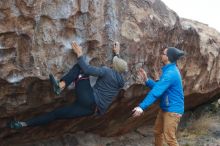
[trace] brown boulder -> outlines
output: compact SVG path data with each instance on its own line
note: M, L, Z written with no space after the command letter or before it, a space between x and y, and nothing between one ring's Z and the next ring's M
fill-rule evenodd
M150 107L143 116L137 119L130 119L131 109L139 103L147 92L141 85L134 85L134 75L138 67L143 67L152 78L156 79L160 73L160 50L167 46L174 46L182 49L187 52L187 56L180 60L178 64L182 74L185 94L185 101L186 109L190 109L219 97L220 93L220 54L220 33L204 24L194 21L179 18L177 14L168 8L159 0L137 0L133 1L125 0L80 0L50 0L46 1L42 0L33 1L29 0L2 0L0 4L0 99L0 141L1 145L15 145L27 143L31 143L52 137L59 137L64 134L79 131L93 132L103 136L110 136L121 135L130 131L144 124L152 123L158 109L157 103ZM54 109L54 108L68 104L73 101L73 90L67 90L59 97L54 96L48 80L49 73L53 73L58 77L62 76L72 65L76 63L76 57L72 52L70 44L73 40L77 41L83 48L83 52L93 57L98 56L102 58L104 62L110 60L112 54L111 49L114 41L121 41L121 56L128 61L129 66L128 81L126 89L120 97L111 107L105 116L99 117L92 116L78 119L57 121L48 125L32 128L26 128L19 130L12 130L4 127L5 123L13 117L19 120L26 119Z

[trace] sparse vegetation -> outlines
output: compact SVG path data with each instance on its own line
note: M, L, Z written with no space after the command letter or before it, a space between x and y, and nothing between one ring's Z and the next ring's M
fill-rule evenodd
M212 144L210 145L216 144L216 143L220 145L218 137L213 138L213 133L215 133L215 131L220 131L220 123L219 125L220 117L220 107L218 103L219 102L213 102L212 104L201 106L197 111L193 111L189 119L185 121L186 123L186 125L179 130L178 134L178 138L181 143L180 145L187 146L204 146L205 142L207 144Z

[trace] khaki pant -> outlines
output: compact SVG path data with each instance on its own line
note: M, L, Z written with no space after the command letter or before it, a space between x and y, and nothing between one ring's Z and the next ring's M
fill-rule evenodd
M179 123L181 116L175 113L168 112L164 112L161 110L160 110L157 116L157 118L155 124L154 130L155 140L155 146L163 146L163 139L165 139L165 142L170 146L179 146L178 141L177 143L176 135L177 127Z

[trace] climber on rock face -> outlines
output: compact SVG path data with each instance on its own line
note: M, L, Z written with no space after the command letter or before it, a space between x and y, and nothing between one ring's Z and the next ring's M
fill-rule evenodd
M115 43L113 49L113 54L114 54L112 62L112 67L102 66L98 66L100 67L90 65L86 62L86 58L83 54L81 47L75 42L72 42L72 50L76 53L77 57L77 64L74 65L67 74L62 77L60 81L55 80L54 76L50 74L50 80L52 83L55 94L59 94L66 87L70 85L72 81L77 81L75 85L76 95L76 99L71 105L59 108L52 111L31 119L23 121L12 121L8 123L8 127L18 129L27 126L36 126L46 124L53 121L57 119L63 119L74 118L92 115L95 113L99 115L104 114L107 110L109 106L117 95L119 91L124 85L124 80L123 75L127 70L127 63L123 59L119 58L120 46L118 42ZM92 88L90 84L89 76L96 76L97 80L94 86Z
M151 90L144 99L138 106L133 109L133 117L137 117L141 115L145 109L149 107L152 104L158 99L160 99L160 110L157 116L154 129L155 141L155 146L163 146L163 137L169 146L177 146L179 145L176 138L176 131L181 117L184 112L184 96L182 82L182 78L178 68L176 62L179 58L185 54L184 52L176 48L170 47L165 49L164 49L161 55L161 60L164 65L162 68L162 74L160 77L159 81L156 82L149 78L148 77L145 71L141 68L138 73L138 78L140 82L150 88Z

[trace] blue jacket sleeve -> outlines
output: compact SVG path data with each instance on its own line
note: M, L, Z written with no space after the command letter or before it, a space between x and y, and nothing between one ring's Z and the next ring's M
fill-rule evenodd
M102 67L98 67L92 66L85 62L85 58L86 57L82 56L78 58L78 63L85 74L87 74L95 76L104 76L106 69Z
M172 73L171 72L167 72L167 73L163 75L162 79L155 83L154 87L153 88L147 95L143 101L139 104L139 108L140 106L143 110L145 109L155 102L168 88L171 84L173 79L172 77Z
M148 79L145 83L145 85L151 89L154 87L155 83L155 81L150 78L148 78Z

